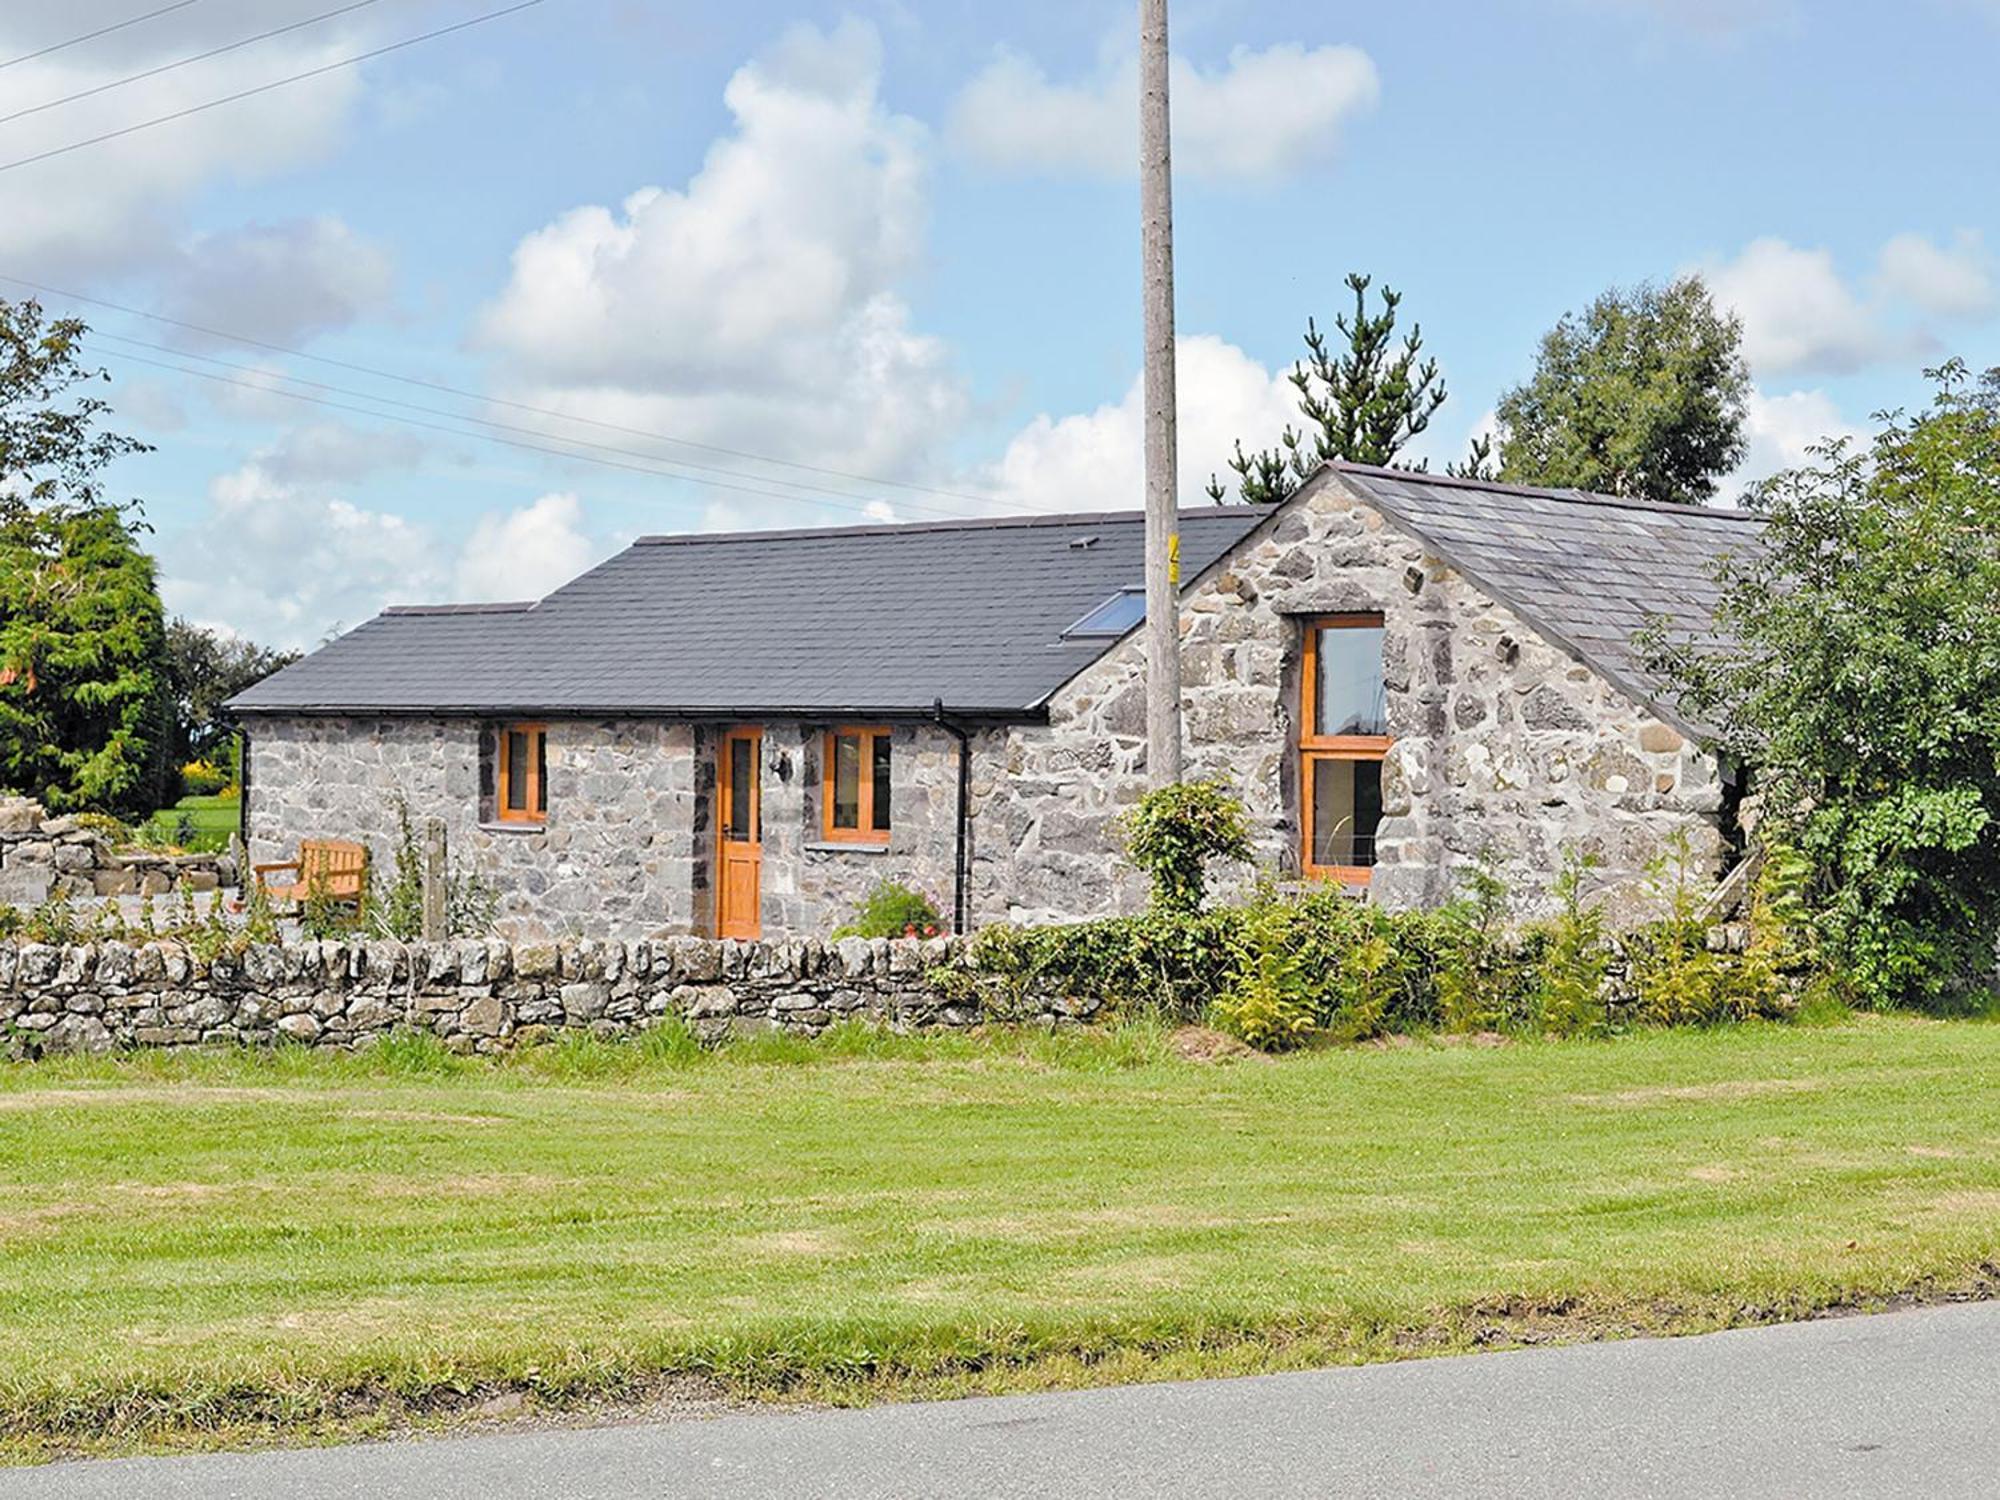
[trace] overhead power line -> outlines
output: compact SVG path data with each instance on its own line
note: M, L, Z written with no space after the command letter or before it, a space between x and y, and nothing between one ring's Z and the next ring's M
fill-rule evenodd
M543 0L520 0L514 4L307 70L193 106L0 164L1 173L119 138L316 77L437 38L508 16L541 4Z
M248 347L459 398L629 436L781 468L873 486L966 501L985 506L1007 503L1001 496L940 487L786 459L560 411L515 400L478 393L433 380L396 373L178 319L0 272L0 281Z
M117 350L109 351L112 358L209 380L255 392L399 423L408 426L542 454L657 477L681 479L706 488L725 490L795 503L825 505L872 515L864 497L849 496L844 500L824 499L811 495L785 493L732 482L694 477L663 466L673 461L631 462L434 423L253 381Z
M175 2L130 18L0 62L0 70L42 57L172 12L187 8L199 0L175 0Z
M204 355L101 331L99 338L218 367L237 376L254 377L245 383L253 388L289 394L262 383L266 379L283 380L321 392L372 402L379 405L531 438L539 438L664 467L652 470L706 484L714 481L699 476L718 475L730 480L756 479L802 492L794 495L780 495L768 490L749 491L809 502L823 496L851 502L877 498L802 481L760 475L624 448L396 399L277 372L269 372ZM963 515L959 512L901 501L910 508L948 516ZM406 420L392 411L369 411L370 415L393 421ZM584 461L593 461L588 452L568 455ZM209 372L188 369L182 372L204 376ZM486 434L473 432L460 434L477 438Z
M166 63L52 100L0 116L0 125L57 107L100 95L118 88L222 55L375 4L379 0L353 0L349 4L236 41Z

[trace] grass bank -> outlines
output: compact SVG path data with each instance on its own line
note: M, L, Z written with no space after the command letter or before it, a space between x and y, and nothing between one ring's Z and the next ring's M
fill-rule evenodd
M189 795L170 806L154 812L140 827L140 831L153 842L174 844L195 852L214 852L228 848L230 835L239 829L241 803L238 797Z
M1986 1286L2000 1251L2000 1025L1875 1019L1822 1028L1762 1026L1591 1042L1313 1052L1274 1061L1188 1062L1146 1029L1097 1038L771 1040L711 1057L671 1034L634 1046L570 1043L499 1065L463 1063L400 1041L365 1059L297 1054L78 1060L0 1067L0 1452L18 1458L127 1445L353 1431L393 1413L447 1412L514 1389L547 1403L642 1396L670 1372L709 1378L719 1391L845 1399L1240 1371L1476 1347L1483 1343L1686 1330Z

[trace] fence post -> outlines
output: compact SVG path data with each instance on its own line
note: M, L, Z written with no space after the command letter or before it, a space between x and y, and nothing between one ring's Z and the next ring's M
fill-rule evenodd
M421 934L424 941L442 941L447 935L447 850L445 825L442 819L434 817L426 820L422 888Z

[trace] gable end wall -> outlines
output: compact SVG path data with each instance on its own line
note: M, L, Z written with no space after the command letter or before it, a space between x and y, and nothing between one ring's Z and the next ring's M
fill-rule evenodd
M1192 591L1182 615L1185 758L1190 779L1216 778L1245 798L1263 866L1285 878L1299 871L1296 720L1302 616L1378 610L1385 618L1384 667L1391 735L1373 896L1391 906L1436 905L1458 892L1464 869L1488 855L1526 912L1545 904L1548 884L1570 850L1594 856L1615 918L1646 910L1646 868L1683 833L1703 879L1725 859L1717 761L1534 628L1376 510L1331 481L1294 501L1285 516L1241 546ZM1145 791L1144 641L1135 635L1078 676L1051 700L1049 726L1009 731L1001 767L983 767L977 782L975 911L982 920L1038 921L1137 910L1145 885L1121 857L1117 818Z

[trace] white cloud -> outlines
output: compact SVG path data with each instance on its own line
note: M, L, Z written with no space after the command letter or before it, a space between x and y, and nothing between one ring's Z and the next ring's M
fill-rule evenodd
M1976 231L1960 231L1949 245L1940 245L1917 233L1898 234L1884 245L1878 261L1878 282L1885 295L1906 301L1924 311L1945 318L1980 319L1991 315L2000 304L1995 288L1993 259Z
M1814 461L1810 448L1828 440L1841 437L1861 438L1863 433L1846 420L1830 396L1818 388L1773 396L1753 387L1747 401L1745 435L1749 445L1742 465L1722 486L1722 498L1730 498L1743 487L1778 472Z
M1376 67L1368 54L1352 46L1287 43L1260 50L1238 46L1222 68L1206 72L1177 57L1172 68L1173 152L1178 173L1226 181L1275 180L1334 159L1348 121L1375 106L1381 91ZM949 131L960 151L1003 169L1122 177L1137 170L1137 61L1128 59L1086 81L1055 83L1029 58L1007 51L971 80L954 103Z
M1143 382L1136 378L1122 399L1089 412L1058 418L1043 414L1026 425L982 481L1010 505L1054 510L1131 508L1143 504ZM1183 336L1177 346L1179 493L1182 505L1207 504L1205 488L1212 474L1233 480L1225 467L1239 436L1249 449L1274 443L1287 422L1297 420L1296 394L1284 371L1273 374L1241 350L1211 335Z
M196 526L162 537L163 594L169 610L198 619L222 619L248 637L277 647L313 647L335 624L351 627L393 602L419 602L439 597L445 581L429 529L398 514L368 509L314 486L280 479L269 470L267 455L258 455L210 483L208 513Z
M217 181L256 179L318 157L331 148L364 84L358 71L346 69L0 174L0 263L22 274L81 278L156 264L178 239L185 205L193 195ZM12 162L348 56L380 25L364 11L246 49L7 123L0 163ZM8 69L2 113L41 104L325 9L323 0L218 0ZM79 29L75 0L12 0L0 10L0 56L22 54Z
M801 24L731 78L723 95L736 123L684 188L642 187L617 207L578 207L525 238L515 251L510 282L478 319L478 343L497 356L508 395L574 414L849 468L897 471L951 434L967 404L943 343L914 330L899 282L920 265L924 237L923 128L886 110L879 99L880 43L872 27L850 19L828 33Z
M390 429L364 429L339 420L306 423L286 429L261 458L261 467L275 479L285 483L352 482L384 471L414 465L432 449L432 442L416 433Z
M275 447L218 476L209 486L207 511L197 523L161 536L162 591L169 610L198 620L228 621L229 627L265 644L310 649L335 627L350 628L395 603L539 598L592 565L601 550L583 530L583 504L575 493L549 493L517 509L482 515L454 556L451 537L402 514L358 504L331 484L282 476Z
M1875 313L1863 304L1841 277L1828 250L1798 248L1775 236L1755 239L1733 260L1708 264L1702 271L1718 304L1736 310L1744 324L1744 353L1754 372L1763 377L1802 371L1851 372L1886 354L1891 348Z
M455 574L455 599L469 602L537 600L585 570L595 561L598 548L582 530L583 504L575 493L551 492L518 510L481 516L467 540Z
M227 232L199 236L187 244L167 276L165 299L169 313L182 321L280 344L296 344L318 333L341 328L387 308L395 276L387 250L359 235L337 217L323 215L271 224L252 224Z
M1805 373L1846 374L1884 360L1903 359L1934 350L1948 340L1949 325L1987 318L2000 307L1991 258L1978 234L1963 230L1946 246L1913 232L1895 235L1881 247L1872 279L1860 290L1841 274L1829 249L1797 247L1778 237L1758 237L1731 260L1711 260L1699 268L1720 305L1736 310L1744 322L1744 354L1760 379Z

